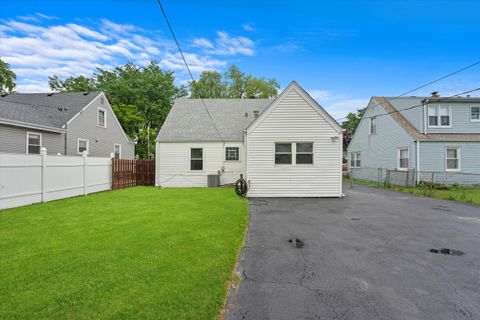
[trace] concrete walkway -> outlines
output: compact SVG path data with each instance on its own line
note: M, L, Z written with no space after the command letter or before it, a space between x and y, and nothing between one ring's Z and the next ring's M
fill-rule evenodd
M392 319L480 319L480 207L459 203L360 186L351 189L345 185L346 198L340 199L251 199L251 220L246 246L243 250L239 267L239 271L243 279L238 290L231 290L227 303L229 310L225 319L350 319L355 320ZM449 248L463 251L464 255L459 256L430 253L431 249ZM298 238L305 242L303 248L297 248L287 241L292 238Z

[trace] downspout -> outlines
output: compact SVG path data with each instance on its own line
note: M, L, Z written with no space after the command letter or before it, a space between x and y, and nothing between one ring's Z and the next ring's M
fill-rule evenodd
M244 152L245 158L245 180L247 181L247 185L249 189L250 187L250 183L248 175L248 142L247 135L247 131L245 128L244 133L244 144L245 154Z
M423 116L424 120L423 127L423 133L426 134L427 134L427 106L425 102L428 100L424 99L421 101L423 105Z
M416 142L416 181L417 185L419 183L420 171L420 142L418 139Z
M64 155L67 156L67 124L65 124L65 127L64 125L66 132L65 130L64 139Z

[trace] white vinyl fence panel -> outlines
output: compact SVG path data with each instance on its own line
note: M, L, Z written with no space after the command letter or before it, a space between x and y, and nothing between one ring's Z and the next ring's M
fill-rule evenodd
M46 155L46 149L42 148L41 155L11 154L0 154L0 209L16 207L39 202L43 202L82 195L111 189L111 158L89 157L85 154L78 157Z

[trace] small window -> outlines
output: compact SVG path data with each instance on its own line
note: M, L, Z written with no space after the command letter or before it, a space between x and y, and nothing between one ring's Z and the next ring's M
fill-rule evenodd
M377 132L377 121L376 117L372 117L374 118L370 118L370 134L376 134Z
M106 127L106 110L101 108L98 108L98 113L97 122L99 127L107 128Z
M459 148L447 148L446 151L446 171L460 171L460 162L459 155L460 157L460 152Z
M451 125L451 107L447 106L429 106L428 109L428 123L430 127L450 127Z
M409 149L407 148L403 148L405 149L399 149L398 152L398 169L401 170L407 170L409 165Z
M191 151L190 170L201 171L203 170L203 149L201 148L192 148Z
M479 107L475 106L477 107L471 107L471 121L474 122L479 122L480 120L480 107Z
M275 164L292 164L292 144L290 143L275 143Z
M360 168L361 166L361 154L360 152L350 153L350 167L353 168Z
M82 154L85 151L87 151L87 155L89 151L89 140L85 139L78 139L77 146L77 152L78 154Z
M238 161L239 159L239 147L226 147L225 152L226 152L225 157L226 160L229 161Z
M120 159L121 157L121 145L119 144L115 144L114 147L114 158L116 159Z
M40 152L42 144L42 134L38 133L27 132L27 154L40 154Z
M296 143L296 164L313 164L313 143Z

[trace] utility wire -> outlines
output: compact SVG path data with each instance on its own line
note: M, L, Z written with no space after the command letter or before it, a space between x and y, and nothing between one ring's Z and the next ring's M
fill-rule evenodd
M156 0L162 12L163 16L172 36L181 56L182 60L185 65L189 75L193 83L195 84L195 80L190 69L186 60L183 52L180 46L176 36L167 16L166 12L160 0ZM200 97L200 99L217 133L222 141L225 142L211 115L202 97Z
M423 88L440 81L471 68L480 64L480 60L454 71L448 74L428 82L408 91L405 92L397 96L386 99L387 102L404 96L408 94ZM341 118L336 120L338 122L344 119L346 119L346 117ZM375 107L381 104L375 104L371 107Z

